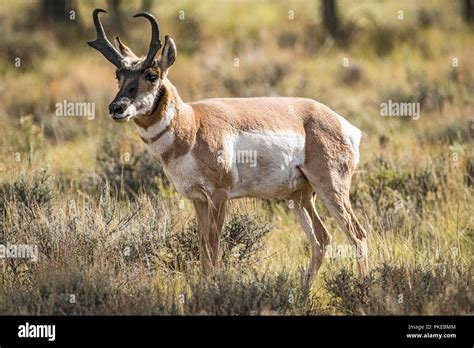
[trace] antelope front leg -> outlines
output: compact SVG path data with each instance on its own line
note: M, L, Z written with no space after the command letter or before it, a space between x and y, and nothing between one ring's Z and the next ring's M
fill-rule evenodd
M228 196L227 190L219 189L214 192L210 198L209 203L209 219L210 223L209 230L209 241L211 253L211 262L215 269L218 265L219 251L219 246L220 236L223 228L226 212L226 204Z
M222 189L223 190L216 190L213 194L209 196L207 202L194 201L194 205L196 210L198 221L198 229L200 244L200 257L202 269L205 275L211 275L218 265L219 249L219 242L225 218L226 210L226 204L228 195L227 191Z
M198 224L199 249L199 254L202 271L204 275L209 275L211 271L212 266L211 257L211 253L209 249L208 234L210 222L209 223L208 202L204 202L195 200L193 202L195 207Z

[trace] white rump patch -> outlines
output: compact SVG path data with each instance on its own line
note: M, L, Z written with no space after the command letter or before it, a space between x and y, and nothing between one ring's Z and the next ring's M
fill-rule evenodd
M339 115L337 115L339 119L344 137L346 142L351 148L354 159L355 165L356 165L360 162L359 146L362 133L358 128L349 123L346 119Z

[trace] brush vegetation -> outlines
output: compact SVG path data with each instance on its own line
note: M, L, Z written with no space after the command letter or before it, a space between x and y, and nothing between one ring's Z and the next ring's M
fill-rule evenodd
M152 12L158 16L163 33L175 37L179 58L169 74L184 100L230 96L302 96L322 101L363 130L360 165L353 179L351 199L356 215L369 233L370 276L362 281L355 275L355 258L343 255L326 257L315 285L304 287L304 270L309 260L309 244L286 202L243 199L231 203L222 239L221 267L211 281L200 278L196 225L191 203L178 195L158 164L145 151L132 125L117 124L108 119L107 107L117 91L112 65L84 43L94 37L91 16L92 8L106 6L104 1L77 3L77 20L60 26L36 24L38 2L18 1L0 7L1 38L0 43L0 123L0 243L38 245L38 262L22 259L0 259L0 314L71 314L366 315L473 314L474 306L472 289L474 237L473 213L474 146L474 34L460 16L460 2L435 1L367 2L338 1L349 39L339 45L324 33L318 1L207 1L152 2ZM137 52L147 52L149 27L130 17L141 8L141 0L124 4L126 34L121 38ZM379 116L381 102L420 102L421 118ZM95 102L96 118L55 116L56 102ZM316 206L333 238L333 247L348 245L348 241L322 204ZM114 27L110 12L102 21L110 32ZM21 57L21 67L15 67L15 57ZM399 11L404 10L404 20L398 20ZM288 19L288 11L294 11L294 20ZM179 19L180 10L185 12L185 20Z

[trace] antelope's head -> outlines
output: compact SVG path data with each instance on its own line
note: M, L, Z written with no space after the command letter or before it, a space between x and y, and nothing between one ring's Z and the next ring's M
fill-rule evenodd
M95 9L92 14L97 36L96 40L87 43L92 47L96 49L116 67L116 76L119 86L119 91L115 98L109 106L109 115L113 120L122 122L135 118L145 118L153 114L162 94L163 82L167 75L169 69L176 59L176 47L172 38L165 36L165 42L160 58L155 58L161 47L159 24L152 14L144 12L138 13L133 17L144 17L150 21L152 30L151 42L146 57L137 57L132 50L121 42L120 38L116 37L115 41L117 48L110 43L106 36L98 15L105 10Z

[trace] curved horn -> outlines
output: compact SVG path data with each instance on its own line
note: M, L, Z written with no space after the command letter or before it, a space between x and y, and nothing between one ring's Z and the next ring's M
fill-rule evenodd
M93 18L94 24L96 31L97 36L96 40L87 42L89 46L90 46L96 49L108 60L118 68L121 68L121 63L124 58L116 48L110 43L105 34L103 26L98 17L99 13L106 13L106 11L102 9L95 9L93 12Z
M152 34L149 48L146 59L143 66L147 67L151 65L158 51L162 46L160 39L160 33L158 21L156 19L153 15L147 12L141 12L133 16L134 18L139 17L144 17L150 21L152 29Z

